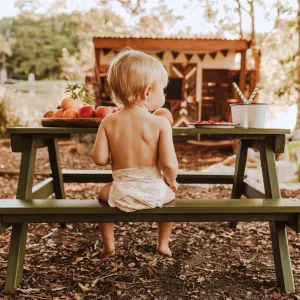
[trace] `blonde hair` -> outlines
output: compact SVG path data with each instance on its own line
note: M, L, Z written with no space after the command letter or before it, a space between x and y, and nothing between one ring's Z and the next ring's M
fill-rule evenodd
M143 52L131 49L125 49L118 54L111 63L108 70L108 77L107 75L108 82L113 94L113 101L117 104L123 104L125 105L138 102L140 99L143 91L148 85L155 87L156 82L162 82L166 86L168 82L168 75L163 65L155 58Z

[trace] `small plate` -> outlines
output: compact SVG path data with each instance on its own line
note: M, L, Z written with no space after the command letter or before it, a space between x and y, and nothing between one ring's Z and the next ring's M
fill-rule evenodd
M223 124L201 124L189 123L191 124L187 124L193 126L196 128L203 128L207 129L218 128L235 128L238 124L233 123Z

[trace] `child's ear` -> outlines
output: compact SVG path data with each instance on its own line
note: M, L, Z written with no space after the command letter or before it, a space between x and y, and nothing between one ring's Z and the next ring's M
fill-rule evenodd
M143 100L146 100L149 96L152 91L152 87L153 86L149 85L144 89L143 96Z

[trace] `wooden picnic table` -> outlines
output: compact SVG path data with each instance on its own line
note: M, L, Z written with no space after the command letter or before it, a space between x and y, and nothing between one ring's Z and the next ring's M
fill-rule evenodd
M17 127L8 128L11 139L12 152L22 152L16 199L0 201L0 230L12 225L12 235L8 263L5 290L17 287L21 282L27 231L27 222L46 222L51 221L64 222L69 221L94 222L100 219L97 213L103 217L102 221L108 220L119 221L164 221L168 220L203 221L217 221L226 220L231 221L230 226L234 227L237 221L270 220L270 228L277 281L279 286L286 291L293 292L295 288L293 279L286 232L286 224L298 232L300 228L299 214L300 210L300 202L284 202L281 198L275 164L275 153L283 153L285 144L285 135L290 131L285 129L245 129L241 128L227 129L173 128L173 134L194 134L209 135L223 139L239 139L239 143L234 174L207 174L199 172L181 172L178 177L179 183L233 183L231 199L186 201L175 200L161 209L156 209L127 214L112 208L108 208L101 204L96 204L91 200L78 212L80 204L78 200L62 200L53 204L55 200L51 199L42 203L35 199L46 199L54 192L57 199L65 199L64 182L106 182L111 181L111 172L98 170L68 170L62 171L61 167L58 144L58 139L69 139L82 134L97 134L97 128ZM264 187L264 191L257 188L245 179L245 170L248 147L257 148L260 152ZM33 187L34 172L37 148L48 147L51 172L48 178ZM238 199L243 195L249 198L259 198L251 200ZM26 216L22 217L23 211Z

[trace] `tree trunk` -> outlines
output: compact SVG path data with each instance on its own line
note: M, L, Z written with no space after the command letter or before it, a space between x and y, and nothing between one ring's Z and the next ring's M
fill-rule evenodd
M4 52L2 54L2 70L6 70L6 56Z
M297 117L296 128L299 129L300 127L300 0L298 0L298 6L297 23L298 41L298 60L297 65L298 63L297 70L297 75L296 88L298 93L297 108Z
M251 19L251 48L255 66L256 79L256 83L260 81L260 75L261 55L261 50L257 46L256 39L255 20L255 15L254 4L253 0L248 0L248 3L250 7L250 11L249 12ZM256 97L256 102L258 99L258 94Z
M256 76L256 82L260 82L260 73L261 57L261 50L256 48L252 48L252 51L254 60Z
M240 0L237 0L237 10L239 17L239 27L240 35L240 39L244 39L242 25L242 18L241 5Z

